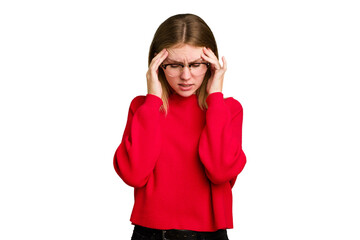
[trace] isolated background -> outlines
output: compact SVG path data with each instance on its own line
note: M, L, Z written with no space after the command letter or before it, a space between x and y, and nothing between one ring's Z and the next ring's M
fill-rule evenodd
M360 9L356 1L344 0L333 1L317 0L287 1L283 0L219 1L84 1L79 0L47 1L25 1L9 0L0 2L0 104L1 108L0 143L0 202L0 239L130 239L132 229L129 220L133 202L133 190L122 182L113 169L112 160L114 152L120 142L126 122L129 104L136 95L146 95L147 52L154 33L159 24L171 15L190 12L201 16L211 27L217 39L220 54L228 59L228 68L223 90L225 97L232 96L240 101L244 107L243 145L248 161L234 188L234 229L229 231L230 240L285 239L360 239L359 153L360 119L359 113L360 49Z

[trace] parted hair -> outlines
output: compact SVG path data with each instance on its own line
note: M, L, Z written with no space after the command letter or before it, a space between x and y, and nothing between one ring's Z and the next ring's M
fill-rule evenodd
M180 46L183 44L187 44L196 47L206 47L211 49L218 58L218 54L217 45L213 34L211 30L204 20L193 14L179 14L170 17L163 22L158 28L154 35L149 51L148 64L149 65L156 54L160 52L162 49ZM162 97L163 105L160 107L163 112L167 113L168 109L168 98L172 90L166 79L162 68L160 66L158 73L158 77L162 87ZM204 77L202 84L196 92L199 106L202 110L207 109L206 99L208 95L206 89L208 81L211 75L210 67Z

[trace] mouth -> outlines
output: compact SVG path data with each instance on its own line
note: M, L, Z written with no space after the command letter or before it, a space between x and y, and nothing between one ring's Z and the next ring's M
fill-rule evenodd
M181 90L186 91L191 90L191 89L194 84L177 84L179 85Z

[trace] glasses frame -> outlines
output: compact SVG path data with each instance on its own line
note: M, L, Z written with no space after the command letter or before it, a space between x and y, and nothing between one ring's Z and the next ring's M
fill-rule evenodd
M207 69L208 67L209 69L210 63L206 62L192 62L194 63L186 64L178 63L174 63L162 64L161 66L166 72L166 67L168 67L170 65L176 65L181 66L181 73L185 67L188 67L191 72L191 65L199 64L203 64L206 65Z

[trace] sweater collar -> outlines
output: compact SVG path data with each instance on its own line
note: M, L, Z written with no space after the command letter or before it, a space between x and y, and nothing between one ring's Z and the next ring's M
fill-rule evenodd
M169 95L169 100L177 102L186 102L197 101L197 96L196 94L192 94L192 95L188 97L184 97L176 93L173 93Z

